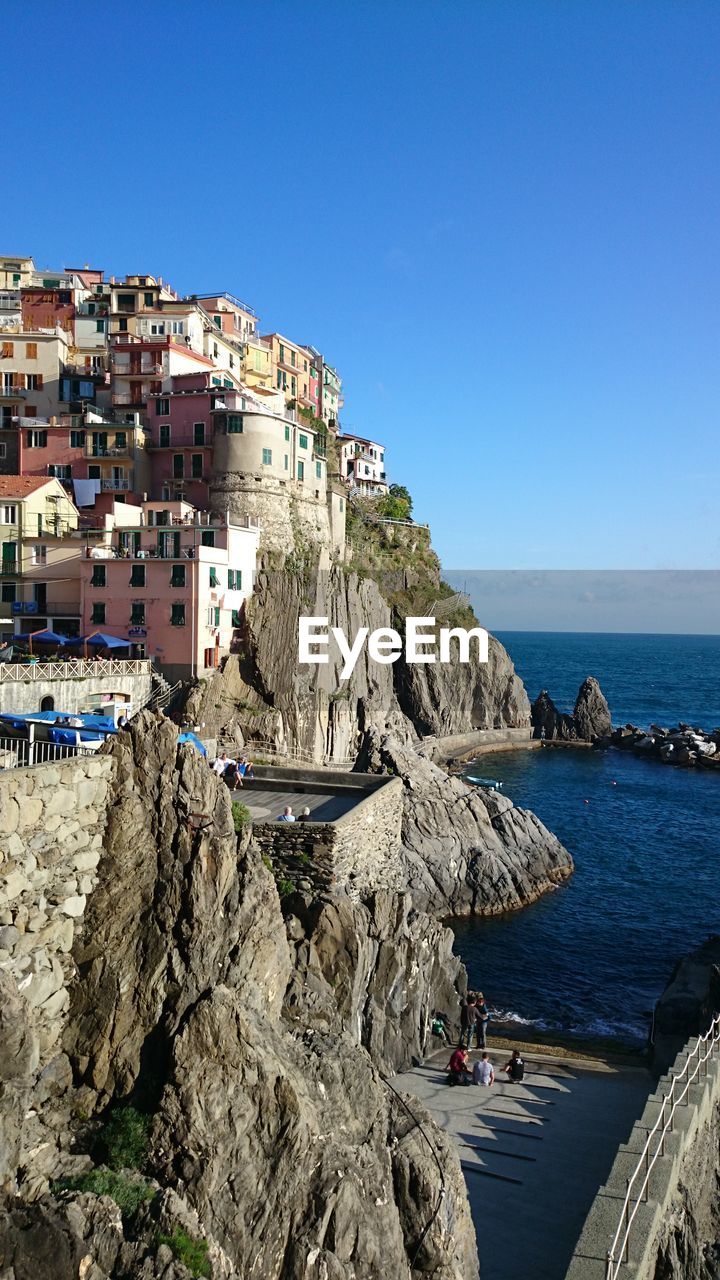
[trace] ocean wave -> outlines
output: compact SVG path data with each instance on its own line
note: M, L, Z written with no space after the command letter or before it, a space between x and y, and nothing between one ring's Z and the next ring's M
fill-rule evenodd
M550 1025L546 1020L539 1018L536 1019L525 1017L511 1010L507 1011L496 1009L491 1010L492 1019L498 1022L527 1026L536 1028L539 1030L548 1030Z
M579 1038L640 1042L645 1042L650 1024L626 1021L614 1022L600 1018L584 1020L558 1020L526 1017L512 1010L492 1009L492 1021L500 1024L531 1028L543 1032L554 1032Z

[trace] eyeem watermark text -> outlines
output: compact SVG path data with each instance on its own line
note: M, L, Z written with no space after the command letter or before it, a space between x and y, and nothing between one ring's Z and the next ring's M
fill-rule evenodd
M488 659L488 632L483 628L440 628L438 636L435 630L435 619L431 617L407 617L404 640L399 632L391 628L380 628L370 632L369 628L362 626L350 642L341 628L328 627L329 618L300 616L299 621L299 663L325 666L329 661L329 647L332 640L336 644L344 664L340 673L340 680L347 680L352 673L365 645L372 661L385 665L393 664L404 651L405 662L417 664L449 663L453 661L486 663Z

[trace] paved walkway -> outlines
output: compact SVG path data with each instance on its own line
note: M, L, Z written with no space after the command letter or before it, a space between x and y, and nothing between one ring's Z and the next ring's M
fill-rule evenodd
M603 1062L586 1063L523 1050L527 1073L522 1084L511 1084L504 1075L492 1088L446 1086L444 1071L450 1052L392 1081L396 1088L421 1098L438 1124L454 1136L465 1175L477 1236L482 1280L562 1280L593 1198L610 1170L618 1145L627 1140L633 1124L641 1112L651 1088L651 1075L642 1068L618 1068ZM511 1054L489 1047L490 1058L497 1072ZM471 1063L479 1056L473 1050Z
M256 821L275 819L282 813L285 806L290 805L296 818L305 806L310 808L311 821L335 821L365 798L365 793L356 791L332 793L313 791L312 787L295 786L289 785L287 790L272 789L263 787L262 780L255 782L250 781L239 790L232 793L232 798L246 805Z

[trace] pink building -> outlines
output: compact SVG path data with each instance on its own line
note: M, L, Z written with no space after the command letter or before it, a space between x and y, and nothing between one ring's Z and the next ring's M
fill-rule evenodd
M130 642L132 656L155 658L168 680L187 679L211 673L230 650L239 629L243 604L253 588L259 533L257 523L236 523L195 510L189 503L178 501L151 501L136 507L116 508L116 525L81 563L81 610L83 635L99 629Z
M151 489L154 496L165 500L183 499L200 509L207 508L212 467L214 428L213 413L216 408L239 413L241 394L229 378L207 371L179 375L170 379L169 387L150 399L147 404L146 419L150 433L148 447L150 451L152 472Z

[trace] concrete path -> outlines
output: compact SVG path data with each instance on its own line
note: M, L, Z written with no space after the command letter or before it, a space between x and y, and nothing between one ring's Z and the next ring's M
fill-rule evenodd
M345 814L365 797L365 793L351 792L334 793L313 791L312 787L288 785L287 790L264 788L261 779L256 782L249 781L240 789L232 793L232 798L246 805L256 821L274 820L282 813L285 806L290 805L296 818L305 806L310 807L310 820L322 822L334 821Z
M536 1048L534 1052L522 1050L527 1069L523 1084L511 1084L503 1074L492 1088L447 1086L444 1071L450 1052L393 1080L395 1087L421 1099L438 1123L455 1138L465 1175L477 1236L482 1280L562 1280L594 1195L609 1172L619 1143L626 1141L633 1124L642 1111L653 1082L647 1070L549 1056ZM496 1071L509 1059L509 1051L488 1049ZM471 1063L479 1056L473 1050Z

